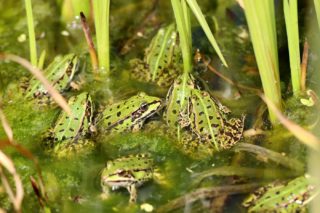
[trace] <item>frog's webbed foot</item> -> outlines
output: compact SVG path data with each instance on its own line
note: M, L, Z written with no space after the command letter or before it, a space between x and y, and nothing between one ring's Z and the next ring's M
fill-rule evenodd
M137 192L135 184L132 184L128 186L127 189L128 190L130 194L130 198L129 202L131 203L135 203L137 198Z

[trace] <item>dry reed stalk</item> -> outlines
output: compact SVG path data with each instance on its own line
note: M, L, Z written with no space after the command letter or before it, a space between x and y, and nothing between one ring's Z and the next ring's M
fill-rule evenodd
M1 53L0 54L0 60L8 60L13 61L21 65L31 72L44 86L55 102L65 111L70 115L72 115L71 110L66 101L58 91L54 88L52 86L49 81L45 78L40 69L37 68L33 66L30 62L23 58L13 54Z

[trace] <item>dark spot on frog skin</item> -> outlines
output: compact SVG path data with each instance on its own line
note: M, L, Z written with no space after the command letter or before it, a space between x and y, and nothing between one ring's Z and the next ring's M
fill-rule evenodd
M106 117L107 120L111 118L111 115L110 115Z
M211 121L214 117L213 116L209 116L209 118Z
M200 113L199 111L199 116L203 115L204 113L202 110Z
M178 112L174 109L173 111L172 109L172 113L175 114Z
M117 117L120 117L121 116L121 112L119 112L121 111L117 112Z

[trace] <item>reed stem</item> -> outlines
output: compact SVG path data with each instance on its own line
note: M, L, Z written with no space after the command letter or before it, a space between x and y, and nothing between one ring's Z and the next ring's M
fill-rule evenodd
M291 79L294 96L300 94L301 90L301 74L300 57L299 36L298 21L298 17L297 0L284 0L283 2L285 21L287 33L289 52L290 59Z
M192 67L191 60L191 49L192 43L191 38L190 19L188 19L188 14L184 14L187 13L187 9L183 9L183 2L182 4L180 0L171 0L172 7L173 9L179 35L180 41L180 46L181 46L184 69L184 73L188 73L191 72Z
M278 63L278 55L276 33L275 19L274 6L274 0L265 0L261 1L253 0L244 0L245 13L248 24L255 55L257 62L261 79L264 92L268 99L270 99L275 106L279 109L282 109L281 102L281 98L280 81ZM270 119L273 124L277 124L277 118L273 111L268 107L269 111Z
M35 35L34 22L32 10L32 4L31 0L25 0L25 4L27 20L29 37L29 44L30 58L31 64L35 67L37 67L37 53Z
M108 75L110 71L110 58L109 60L110 55L109 50L110 52L109 39L109 16L110 4L110 0L94 0L93 3L94 16L96 33L97 47L99 65L101 73L104 73Z

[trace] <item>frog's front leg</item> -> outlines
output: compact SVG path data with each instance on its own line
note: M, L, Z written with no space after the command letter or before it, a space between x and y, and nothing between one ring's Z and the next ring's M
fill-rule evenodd
M137 123L132 126L131 129L132 132L137 132L141 129L143 125L143 121L141 121Z
M104 200L108 199L110 195L110 188L105 182L104 178L102 177L101 181L102 193L100 195L101 199Z
M135 203L137 198L137 192L135 184L132 184L128 186L127 189L128 190L130 194L130 198L129 202L131 203Z

